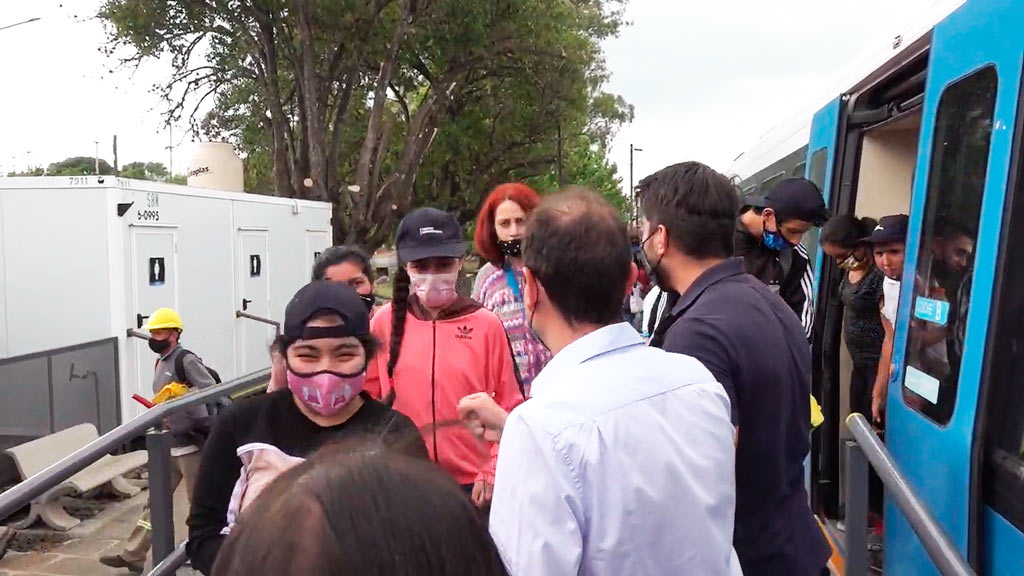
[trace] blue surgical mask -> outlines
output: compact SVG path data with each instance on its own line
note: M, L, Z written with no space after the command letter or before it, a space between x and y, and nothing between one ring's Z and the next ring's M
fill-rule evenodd
M766 225L763 226L762 241L765 246L771 250L780 251L791 248L790 243L777 231L769 231Z

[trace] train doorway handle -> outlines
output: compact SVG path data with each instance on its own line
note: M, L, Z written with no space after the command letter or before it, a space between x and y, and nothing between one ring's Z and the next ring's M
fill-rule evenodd
M247 312L248 306L252 301L253 300L243 298L242 301L242 310Z
M150 317L147 315L137 314L137 327L138 329L142 329L144 325L145 321Z

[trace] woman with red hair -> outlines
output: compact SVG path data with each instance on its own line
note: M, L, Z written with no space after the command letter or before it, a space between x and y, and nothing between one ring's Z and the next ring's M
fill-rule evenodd
M474 286L473 298L495 313L502 322L511 345L513 356L522 385L524 397L528 398L532 381L552 356L529 327L525 316L521 287L523 283L521 248L527 218L540 201L538 194L528 186L518 183L508 183L496 187L489 195L479 211L475 233L475 250L488 262L478 273Z

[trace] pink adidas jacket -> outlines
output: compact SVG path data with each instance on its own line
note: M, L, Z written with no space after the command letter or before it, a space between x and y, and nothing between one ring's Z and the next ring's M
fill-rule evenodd
M523 400L508 341L500 320L491 312L473 300L461 297L432 321L415 296L411 295L409 303L404 335L393 379L389 379L387 369L392 318L392 304L383 306L371 319L371 333L382 343L382 349L374 360L375 366L367 371L367 391L376 398L386 397L393 389L395 394L394 408L406 415L420 428L431 457L437 461L461 484L466 485L482 479L492 484L497 446L489 446L474 438L458 421L457 404L466 395L483 391L492 393L496 402L509 412ZM432 425L435 421L441 425L435 429Z

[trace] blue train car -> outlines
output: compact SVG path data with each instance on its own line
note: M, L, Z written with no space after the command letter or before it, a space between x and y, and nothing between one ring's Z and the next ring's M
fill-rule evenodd
M817 111L782 124L733 164L745 191L768 188L787 175L803 173L822 187L833 213L876 217L899 213L910 214L905 268L896 323L893 370L888 390L885 441L898 466L978 574L1024 575L1024 101L1021 90L1024 61L1024 3L1019 0L941 1L881 55L855 69L847 84L832 92ZM843 517L843 460L840 448L847 433L842 424L848 408L850 361L842 341L843 309L837 292L842 273L833 261L816 252L815 392L826 415L826 424L815 434L810 489L815 512L832 527ZM914 533L891 501L886 503L884 528L885 574L937 574ZM957 230L959 259L948 261L950 230ZM805 238L809 250L816 248L817 237Z

